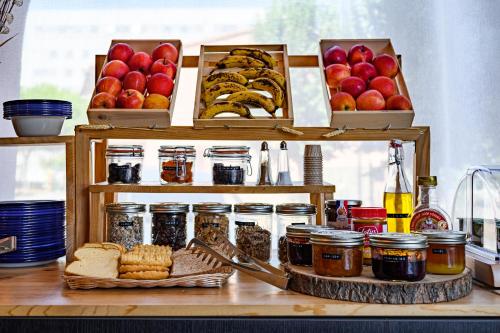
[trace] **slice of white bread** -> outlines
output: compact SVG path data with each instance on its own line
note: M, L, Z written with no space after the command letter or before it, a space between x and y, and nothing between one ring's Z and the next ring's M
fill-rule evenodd
M122 245L114 243L106 242L102 242L104 243L86 243L82 246L85 247L97 248L112 249L116 249L120 251L121 253L125 253L127 251L126 250Z
M119 274L118 269L118 263L121 253L119 249L108 249L93 247L83 247L74 252L74 256L78 259L66 266L65 272L69 274L101 278L117 278Z

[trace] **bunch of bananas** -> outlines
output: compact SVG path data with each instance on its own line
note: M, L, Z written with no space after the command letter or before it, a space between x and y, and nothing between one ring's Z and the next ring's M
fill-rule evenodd
M211 74L203 80L202 85L203 90L202 97L206 106L205 111L200 115L200 119L210 119L221 113L234 113L242 117L253 118L247 105L263 108L274 118L277 109L283 106L285 99L286 83L285 76L273 69L277 64L276 60L268 53L260 49L246 48L235 48L226 56L217 62ZM271 99L254 90L267 92L271 94ZM229 68L240 68L240 71L223 71ZM218 100L217 97L230 94L225 100Z

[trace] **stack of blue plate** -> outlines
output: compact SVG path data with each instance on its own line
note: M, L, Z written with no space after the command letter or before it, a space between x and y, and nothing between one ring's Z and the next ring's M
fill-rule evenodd
M4 111L4 119L11 119L12 117L27 116L47 116L64 117L68 119L72 118L72 105L69 101L55 100L33 99L27 99L25 100L16 100L8 101L3 103Z
M0 267L24 267L44 264L55 260L60 257L65 255L65 201L8 201L0 202L0 238L11 236L16 236L17 240L17 247L16 251L8 253L0 254Z

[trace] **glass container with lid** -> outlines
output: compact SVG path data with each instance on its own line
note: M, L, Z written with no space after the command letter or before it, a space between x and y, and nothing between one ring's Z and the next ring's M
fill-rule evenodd
M365 233L363 264L367 265L371 265L371 258L370 235L374 234L387 232L387 214L385 208L373 207L354 207L351 209L353 230L359 232Z
M272 240L272 216L274 208L273 204L257 203L241 203L234 205L236 232L235 230L237 247L249 255L263 261L269 261L271 256Z
M197 204L193 204L193 211L195 214L195 220L194 231L195 237L210 245L216 245L220 243L220 235L224 236L225 238L229 238L229 226L230 214L232 210L232 206L229 204L215 203L201 203Z
M401 233L383 233L370 235L370 244L372 248L372 270L375 276L380 279L389 280L416 281L422 280L425 276L426 271L427 251L426 253L427 243L427 238L421 235Z
M312 232L310 236L310 241L312 245L312 262L313 268L316 274L324 276L345 277L360 276L363 269L363 244L365 235L360 232L341 230L318 230Z
M163 184L192 184L193 180L194 168L196 153L194 146L161 146L159 150L159 159L160 181Z
M311 225L288 225L286 228L286 234L287 254L288 262L294 265L305 266L312 266L312 246L310 242L310 236L311 232L318 230L325 227L321 226Z
M175 251L183 248L186 246L187 222L187 214L189 211L189 204L171 202L150 204L150 211L152 214L152 245L159 245L170 246Z
M123 202L121 203L111 203L106 205L107 225L107 241L120 244L130 250L136 245L142 244L144 240L144 221L145 205L135 203Z
M426 236L428 244L427 253L427 264L426 269L427 273L448 275L449 274L460 274L465 268L465 255L466 233L459 231L450 231L424 230L418 234Z
M352 230L351 211L352 207L359 207L363 204L361 200L354 200L339 199L335 200L327 200L325 203L325 210L326 224L330 227L340 230Z
M117 183L130 184L136 184L140 183L142 174L142 164L144 156L143 145L109 145L106 151L107 175L108 183L113 184Z
M214 146L205 150L204 156L210 158L212 167L212 174L213 184L218 185L241 185L245 184L246 175L252 175L252 170L250 162L251 156L249 153L250 148L246 146Z

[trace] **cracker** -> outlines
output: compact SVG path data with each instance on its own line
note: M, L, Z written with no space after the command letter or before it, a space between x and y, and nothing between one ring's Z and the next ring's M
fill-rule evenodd
M165 271L166 272L152 271L144 271L140 272L129 272L118 275L120 279L127 279L146 280L156 280L165 279L168 277L169 273Z
M136 245L132 250L128 252L123 254L121 258L121 264L126 265L147 265L164 266L169 267L172 265L172 261L170 257L172 252L170 247L166 246L150 245Z
M119 272L122 273L132 272L151 271L159 271L163 272L168 271L168 267L161 265L121 265L119 268Z

